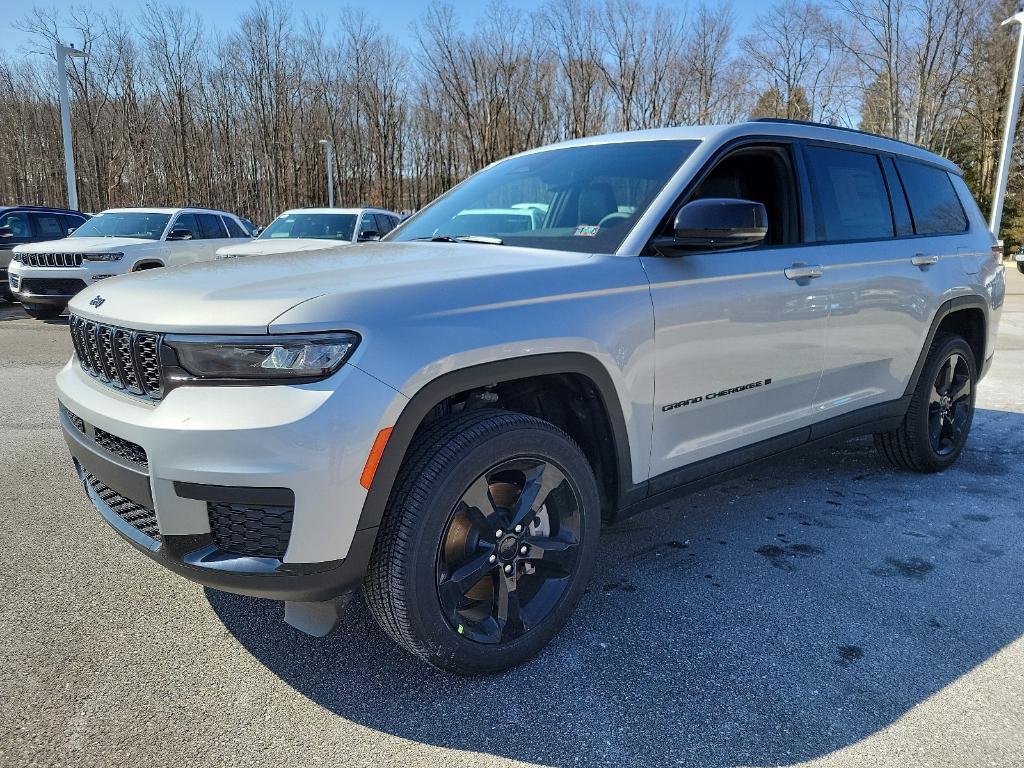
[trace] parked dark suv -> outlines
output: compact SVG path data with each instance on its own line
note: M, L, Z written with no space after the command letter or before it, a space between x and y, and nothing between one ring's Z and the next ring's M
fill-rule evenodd
M54 240L62 238L89 218L88 214L65 209L39 206L0 206L0 296L7 301L13 300L8 281L8 268L14 247L21 244Z

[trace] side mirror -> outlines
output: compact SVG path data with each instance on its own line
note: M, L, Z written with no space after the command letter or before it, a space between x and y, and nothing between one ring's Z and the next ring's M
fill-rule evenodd
M375 241L380 240L380 235L377 231L371 230L366 230L358 234L358 239L360 242L369 241Z
M259 227L254 227L252 231L251 236L254 238L256 238L262 233L263 229Z
M756 246L764 242L768 231L768 221L766 207L761 203L747 200L720 198L708 198L691 201L678 211L674 224L674 237L671 243L664 243L690 250L724 250Z
M11 227L7 226L2 226L4 227L0 227L0 238L8 239L13 237L13 231Z
M182 228L180 229L175 229L170 232L167 237L167 241L181 241L193 239L193 233L187 229Z

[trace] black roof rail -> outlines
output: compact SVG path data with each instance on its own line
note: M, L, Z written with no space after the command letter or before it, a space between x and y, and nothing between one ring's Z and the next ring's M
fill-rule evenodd
M760 117L751 119L747 122L788 124L806 126L848 132L894 142L920 150L929 151L923 146L877 133L848 127L828 124L819 122L784 118Z
M0 205L0 210L9 210L14 209L30 211L41 211L63 213L73 213L77 214L82 213L79 211L61 207L30 204L14 204L10 205Z

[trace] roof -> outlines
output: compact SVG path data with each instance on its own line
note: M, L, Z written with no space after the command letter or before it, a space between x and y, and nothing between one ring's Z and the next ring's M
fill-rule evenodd
M853 129L806 122L766 119L723 125L689 126L652 129L608 134L565 141L531 150L522 154L546 151L557 148L637 141L691 140L708 141L719 144L748 136L784 137L811 140L821 140L905 156L941 166L949 171L960 174L960 169L949 160L916 145Z
M366 211L378 213L385 213L391 215L398 215L393 212L388 210L374 207L360 207L338 208L323 207L319 208L301 208L285 210L279 216L301 213L310 214L352 214L356 215Z
M44 212L67 214L74 214L86 216L91 216L89 214L74 210L58 207L34 205L0 205L0 212L11 210L20 210Z
M190 206L177 208L143 207L126 207L105 209L100 213L118 213L127 212L148 213L165 214L172 215L183 211L211 213L219 215L234 215L223 210Z

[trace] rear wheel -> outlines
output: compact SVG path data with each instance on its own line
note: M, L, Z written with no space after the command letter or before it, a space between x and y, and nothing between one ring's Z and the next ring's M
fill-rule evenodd
M1016 262L1017 268L1021 273L1024 273L1024 261L1018 261Z
M54 319L60 316L66 307L63 305L24 303L23 301L22 305L26 313L30 316L37 319L44 320Z
M974 356L970 346L961 336L943 335L935 340L919 380L903 423L896 431L874 434L875 445L892 463L900 467L920 472L938 472L952 465L962 452L973 420L977 371Z
M411 445L384 517L364 586L369 608L386 632L405 649L434 666L462 674L494 673L512 667L537 653L566 623L583 592L595 559L600 523L597 483L583 453L565 433L548 423L526 415L492 410L477 410L441 421L424 430Z

